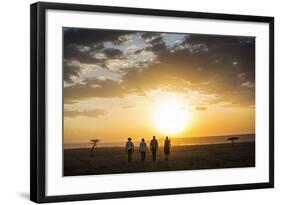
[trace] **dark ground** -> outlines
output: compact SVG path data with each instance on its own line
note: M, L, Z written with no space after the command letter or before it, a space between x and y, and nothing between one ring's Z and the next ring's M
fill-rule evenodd
M125 173L143 172L162 171L189 170L207 169L226 168L251 167L255 166L255 142L244 142L242 143L235 143L234 147L230 143L226 144L194 145L186 146L173 146L171 149L171 153L168 161L164 160L163 148L160 147L157 156L157 161L152 163L151 152L147 151L145 163L140 162L140 154L137 147L134 151L132 164L128 164L127 160L127 156L123 148L119 147L105 148L96 148L93 157L90 156L90 149L86 148L82 149L68 149L64 150L64 176L87 175L102 174Z

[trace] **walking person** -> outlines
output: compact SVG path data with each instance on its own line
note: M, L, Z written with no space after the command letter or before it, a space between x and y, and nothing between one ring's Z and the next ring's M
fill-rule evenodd
M145 160L147 148L147 146L145 142L144 138L142 138L139 148L139 152L141 153L141 162L144 162Z
M171 143L169 138L168 137L167 135L164 143L164 148L165 160L169 160L168 159L170 152Z
M126 153L127 151L128 157L128 162L131 163L132 159L132 155L134 151L134 146L131 140L133 139L129 138L128 137L128 141L126 142L125 149Z
M158 141L157 141L155 136L153 136L153 138L150 143L150 149L152 153L153 161L156 161L156 155L158 148Z

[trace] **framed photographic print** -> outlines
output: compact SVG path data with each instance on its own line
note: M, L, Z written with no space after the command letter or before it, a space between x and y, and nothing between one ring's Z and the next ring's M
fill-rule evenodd
M40 2L31 5L31 178L31 200L37 203L129 197L265 188L273 188L274 182L274 18L270 17L132 8Z

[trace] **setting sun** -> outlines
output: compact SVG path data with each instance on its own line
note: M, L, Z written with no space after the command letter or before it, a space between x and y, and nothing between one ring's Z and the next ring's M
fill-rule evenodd
M186 109L180 102L176 101L168 101L164 102L158 103L154 113L154 122L157 129L162 132L166 134L174 134L178 133L182 131L188 126L190 118L190 115Z

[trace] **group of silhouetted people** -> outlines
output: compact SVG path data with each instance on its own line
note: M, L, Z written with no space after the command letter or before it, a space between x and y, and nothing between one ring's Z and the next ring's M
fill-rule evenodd
M127 151L128 158L128 162L131 163L132 161L132 155L134 151L134 145L131 138L128 138L128 141L126 142L125 149L126 153ZM153 136L153 138L150 142L150 148L152 155L152 160L155 161L156 161L156 156L158 149L158 142L155 136ZM147 147L144 137L142 139L139 146L139 150L141 158L141 162L144 162L146 157ZM165 160L168 160L168 156L169 158L171 144L170 140L167 135L164 144L164 148Z

